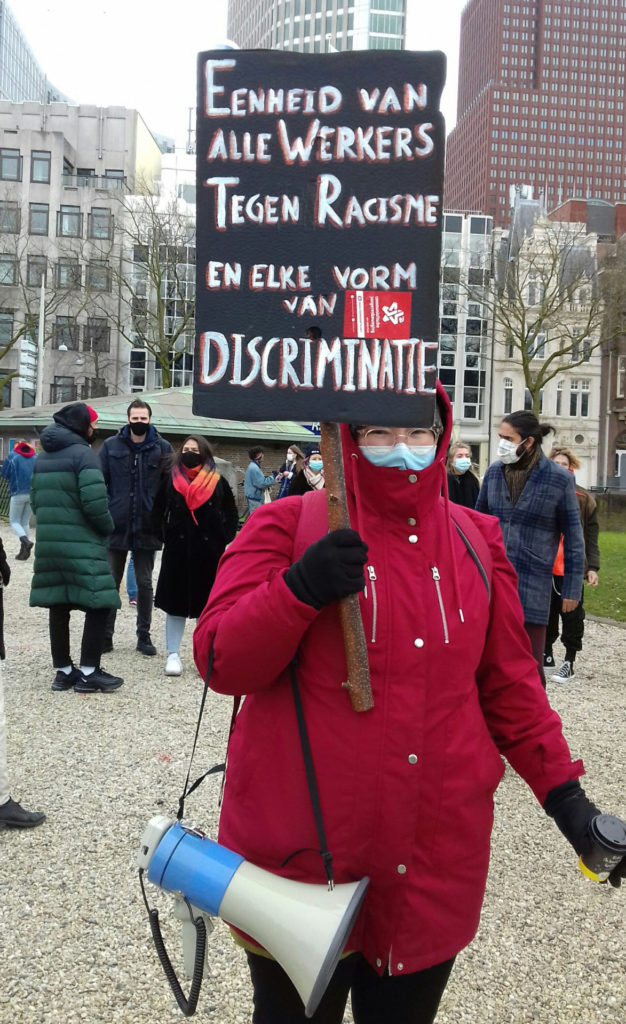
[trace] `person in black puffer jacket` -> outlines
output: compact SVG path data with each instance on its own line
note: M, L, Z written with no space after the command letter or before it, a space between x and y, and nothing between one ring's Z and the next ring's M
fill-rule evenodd
M109 560L118 591L122 580L128 552L132 552L137 581L137 650L146 655L156 655L156 649L152 643L150 633L153 599L152 578L156 551L162 548L162 522L155 508L155 499L163 481L168 458L172 453L172 446L160 436L150 421L152 412L148 403L136 398L127 408L128 423L114 436L105 441L99 453L105 481L109 495L109 509L115 525L109 543ZM111 611L107 621L104 651L112 650L115 624L115 610Z

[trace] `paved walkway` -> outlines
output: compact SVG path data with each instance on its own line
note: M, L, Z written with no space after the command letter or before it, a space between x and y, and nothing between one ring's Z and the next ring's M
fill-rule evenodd
M107 669L125 677L123 689L106 697L52 693L46 611L27 607L32 562L14 562L18 544L6 524L0 528L14 574L5 596L7 655L5 678L12 794L27 807L45 809L49 820L34 832L0 831L0 1021L4 1024L171 1024L182 1020L154 952L132 860L145 822L155 813L175 813L195 726L201 690L190 656L191 629L183 642L184 676L174 681L164 677L163 615L156 613L153 634L160 656L148 659L134 652L134 616L125 599L113 652L103 661ZM626 892L593 885L577 869L575 855L518 778L508 771L498 793L491 873L479 937L459 958L436 1024L621 1024L626 1018L624 939ZM550 684L549 697L561 715L574 755L585 757L588 791L602 809L626 815L625 761L626 737L626 634L619 628L590 622L576 680L564 687ZM252 1017L244 960L220 922L210 941L210 976L206 977L196 1019L201 1024L247 1024ZM196 763L197 772L223 758L231 701L210 696ZM218 782L209 780L189 803L189 815L215 835ZM178 948L177 924L170 922L172 899L161 893L158 901L173 950Z

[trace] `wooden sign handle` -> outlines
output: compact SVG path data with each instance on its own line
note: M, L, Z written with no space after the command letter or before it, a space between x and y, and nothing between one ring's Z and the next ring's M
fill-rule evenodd
M366 643L360 611L358 593L344 598L339 602L339 609L347 662L348 680L342 684L349 692L353 709L358 712L366 711L374 707L370 677ZM340 429L338 423L321 423L321 451L323 459L329 523L330 530L350 528Z

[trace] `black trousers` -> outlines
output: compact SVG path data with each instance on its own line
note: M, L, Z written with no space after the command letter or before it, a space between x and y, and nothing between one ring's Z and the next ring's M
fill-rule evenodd
M573 661L577 652L581 652L584 632L585 611L583 606L584 586L582 590L579 605L571 612L563 613L561 593L563 576L553 576L553 581L549 619L546 631L546 652L550 653L559 634L559 616L561 620L561 641L565 648L566 660Z
M354 953L340 961L318 1008L313 1017L309 1019L313 1024L341 1024L349 994L355 1024L432 1024L452 969L455 958L417 973L396 976L378 975L360 953ZM281 966L274 960L248 952L247 956L254 992L253 1024L307 1024L303 1004L293 984Z
M80 665L99 667L105 633L105 625L109 612L109 608L85 609L85 619L81 645ZM65 667L71 664L70 641L70 614L73 609L68 605L56 605L49 608L49 625L50 639L53 667L58 668Z
M156 552L145 550L132 550L137 584L137 625L136 630L138 636L149 633L151 625L153 602L153 572ZM116 586L119 591L124 574L128 551L120 550L109 550L108 555L109 562ZM111 638L114 632L116 616L116 609L111 609L108 616L106 627L106 635Z

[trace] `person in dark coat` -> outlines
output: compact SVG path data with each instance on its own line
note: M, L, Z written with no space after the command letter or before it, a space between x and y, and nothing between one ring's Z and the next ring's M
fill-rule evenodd
M278 474L279 486L276 498L279 499L288 496L291 484L294 478L301 470L304 458L304 453L296 444L292 444L288 449L286 455L286 459L279 469Z
M546 646L544 654L544 671L549 671L551 681L562 683L574 677L574 664L577 653L581 652L584 632L585 611L583 606L584 586L582 581L580 603L570 612L562 612L561 598L564 570L563 542L561 541L553 569L553 584L549 618L546 634ZM584 582L593 587L597 587L599 580L600 556L598 543L599 525L595 499L575 481L576 494L582 523L585 547L585 569ZM547 457L573 474L581 466L577 456L567 447L555 445ZM559 616L561 620L561 641L565 648L565 657L561 666L556 670L553 647L559 635Z
M217 472L211 448L206 439L199 435L190 435L184 442L167 478L157 504L164 517L164 545L154 604L166 613L166 647L168 654L165 669L166 676L179 676L183 669L179 653L187 618L198 618L205 606L216 574L219 559L236 534L238 523L238 514L232 490L224 477Z
M573 477L546 457L542 450L542 439L554 428L539 422L532 412L523 410L506 415L500 425L497 458L487 469L476 504L477 511L496 516L499 520L508 557L517 574L519 595L524 612L524 621L543 686L545 682L543 659L552 588L552 570L561 535L564 539L565 569L562 593L562 611L568 613L579 603L584 569L584 541Z
M304 446L304 458L301 469L295 475L292 481L287 496L300 496L310 491L323 489L325 485L323 466L323 460L320 452L319 441Z
M453 443L449 449L446 463L448 491L450 502L474 509L480 488L480 482L472 467L471 450L467 444L460 440Z
M137 584L137 650L144 655L153 656L157 653L150 636L153 600L153 572L156 552L162 548L161 523L154 509L155 499L163 481L167 458L172 454L172 446L160 436L151 422L152 410L148 403L136 398L127 408L128 423L114 436L105 441L99 452L105 481L109 495L109 508L115 525L109 544L109 560L117 588L121 585L128 553L132 552ZM112 650L116 615L112 609L107 621L104 651Z
M97 414L84 403L78 402L66 406L52 416L54 421L41 435L42 452L36 462L31 485L31 504L37 518L34 570L29 605L49 608L49 624L53 666L58 669L51 689L61 692L73 688L79 693L108 692L122 686L123 680L106 672L100 664L106 619L110 609L120 607L120 601L107 559L107 539L114 526L108 510L107 494L98 457L90 448ZM70 615L73 610L83 611L85 616L79 669L73 666L70 651Z

